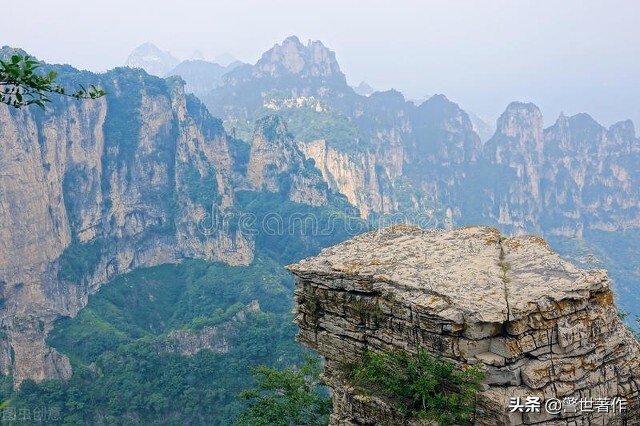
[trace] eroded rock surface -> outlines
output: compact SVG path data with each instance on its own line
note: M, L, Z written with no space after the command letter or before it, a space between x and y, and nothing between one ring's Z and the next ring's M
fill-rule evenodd
M167 352L178 352L185 356L192 356L204 349L208 349L215 353L227 353L232 348L230 338L238 334L240 325L247 320L247 315L260 310L260 306L258 300L253 300L247 307L239 311L229 319L219 324L212 326L206 326L199 330L193 330L189 329L181 330L174 330L168 334L169 343L166 348Z
M288 267L296 277L298 340L326 357L324 378L334 391L333 425L413 424L415 420L401 415L387 402L359 394L342 378L340 366L356 360L367 349L382 351L426 349L462 366L483 363L486 374L478 399L476 425L509 425L532 424L554 425L639 424L640 346L619 318L606 273L602 270L586 271L564 261L541 239L529 235L505 239L492 227L471 227L448 231L399 226L361 235ZM621 412L580 412L559 414L510 412L509 397L528 397L593 400L600 398L622 398L628 406Z

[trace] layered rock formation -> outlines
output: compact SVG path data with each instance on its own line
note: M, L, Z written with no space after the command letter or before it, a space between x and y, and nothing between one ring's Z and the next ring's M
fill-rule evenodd
M543 130L542 114L534 104L511 103L498 121L496 134L485 146L483 151L485 166L480 175L474 178L483 181L484 209L487 218L517 230L536 229L553 235L580 236L585 228L611 231L640 227L640 195L639 191L640 175L637 165L640 158L640 144L631 121L619 122L606 129L587 114L580 114L570 117L561 115L553 126Z
M423 348L463 367L482 363L486 376L478 396L476 425L510 425L531 424L554 425L621 424L640 424L640 346L618 317L606 273L602 270L581 270L564 261L541 239L531 236L505 238L494 228L472 227L448 231L399 226L361 235L288 267L296 277L296 322L300 328L298 340L321 354L326 360L324 376L333 393L334 410L332 425L412 424L417 421L400 414L391 403L371 395L360 395L344 378L342 366L355 361L366 351L413 351ZM620 412L577 411L554 414L545 412L544 403L552 398L586 400L619 398L627 408ZM510 397L541 397L543 407L535 413L509 409Z
M118 69L103 75L83 74L69 67L62 67L58 70L62 83L75 79L89 79L109 91L108 97L80 103L67 100L56 101L44 112L31 109L16 110L0 104L0 295L2 302L0 309L0 366L4 374L12 374L16 385L25 379L68 378L71 372L68 360L46 345L45 339L55 320L61 316L73 316L86 304L88 296L115 277L139 267L148 267L194 257L244 266L252 261L255 247L254 236L229 227L219 219L238 211L234 194L238 189L281 190L294 201L316 205L327 202L327 187L321 184L321 174L297 151L283 163L273 152L288 137L285 126L268 135L266 122L257 129L260 148L254 147L247 160L236 153L243 142L228 137L221 125L194 96L185 95L182 80L153 78L140 70ZM281 184L283 188L253 183L253 174L247 179L247 161L257 170L274 172L262 174L260 179Z
M640 169L640 142L630 121L619 122L606 129L584 113L569 117L560 116L554 126L544 129L542 113L535 105L517 102L510 104L497 122L495 134L490 139L483 131L484 146L476 133L477 127L464 110L441 95L436 95L418 105L406 101L400 92L392 90L361 96L348 86L333 53L318 41L304 45L295 37L290 37L266 52L256 64L240 67L227 74L221 85L203 100L213 113L232 125L250 127L254 120L261 118L274 99L296 100L305 97L321 101L325 112L332 114L331 123L320 126L310 136L306 130L327 119L322 113L302 112L307 106L294 102L287 113L289 128L301 130L293 135L307 156L315 160L330 188L344 194L360 211L363 217L415 212L431 214L438 225L451 220L457 224L494 223L513 233L529 232L578 237L586 230L616 231L640 227Z

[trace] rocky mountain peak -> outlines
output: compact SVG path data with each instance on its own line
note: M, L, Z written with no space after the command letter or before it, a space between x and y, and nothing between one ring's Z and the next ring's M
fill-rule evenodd
M256 122L256 128L254 134L254 142L256 137L266 139L264 140L274 142L277 141L282 141L286 142L288 138L286 124L282 117L276 114L266 116L260 119Z
M319 41L309 41L307 45L302 44L296 36L292 36L285 39L281 44L277 44L271 49L264 53L262 57L256 65L257 69L266 74L275 77L285 74L294 74L313 77L324 77L343 76L335 57L335 53L327 48Z
M485 147L485 156L489 157L491 161L497 164L508 164L513 166L517 164L524 165L531 169L537 167L543 154L544 146L544 130L542 113L536 105L532 103L512 102L498 119L494 136L488 141Z
M0 48L0 59L1 59L5 60L10 58L10 56L15 55L20 55L24 56L28 53L22 49L18 48L14 48L7 45L5 45Z
M627 140L631 140L636 139L636 135L634 123L630 120L626 120L624 121L618 122L609 127L609 131L611 135L620 139Z
M592 117L586 113L579 113L575 115L568 118L568 122L570 127L576 129L580 128L586 131L599 132L605 129Z
M354 87L353 88L356 93L363 96L369 96L376 91L366 82L362 80L359 85Z
M522 136L522 132L530 131L532 136L537 137L542 135L543 125L543 117L541 111L534 103L511 102L508 106L505 111L498 119L496 133L513 138L517 138Z
M135 68L142 68L150 74L162 77L176 66L179 62L179 60L168 52L165 52L152 43L147 42L134 49L128 57L124 65Z

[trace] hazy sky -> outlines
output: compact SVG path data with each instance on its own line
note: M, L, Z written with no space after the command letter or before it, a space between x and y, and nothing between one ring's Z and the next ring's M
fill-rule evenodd
M334 0L312 1L299 0L221 1L189 0L116 0L95 2L88 0L36 1L26 3L15 1L4 4L0 43L22 48L47 62L72 64L76 67L99 71L121 65L133 48L148 41L184 60L197 49L210 59L227 51L245 62L254 63L266 49L290 35L296 35L304 42L309 39L319 40L336 52L337 58L350 83L357 84L363 79L378 90L397 88L409 98L420 98L428 94L442 93L465 108L493 122L511 100L531 101L541 107L547 125L552 124L559 113L572 114L586 111L606 126L629 117L640 125L640 1L517 0L363 1Z

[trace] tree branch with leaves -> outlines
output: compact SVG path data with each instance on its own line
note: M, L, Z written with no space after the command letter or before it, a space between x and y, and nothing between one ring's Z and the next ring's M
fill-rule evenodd
M41 64L31 56L15 54L8 60L0 60L0 102L18 108L34 104L44 109L46 103L51 103L50 94L54 94L79 99L96 99L106 95L105 91L91 84L88 89L80 83L77 90L70 92L61 85L56 82L57 74L54 70L44 74L40 73Z
M251 368L252 375L258 387L240 393L239 398L249 401L247 408L236 420L236 426L292 426L299 425L318 426L327 425L332 408L331 400L319 376L322 369L318 358L306 356L305 361L298 369L293 367L282 370L277 370L262 366Z

